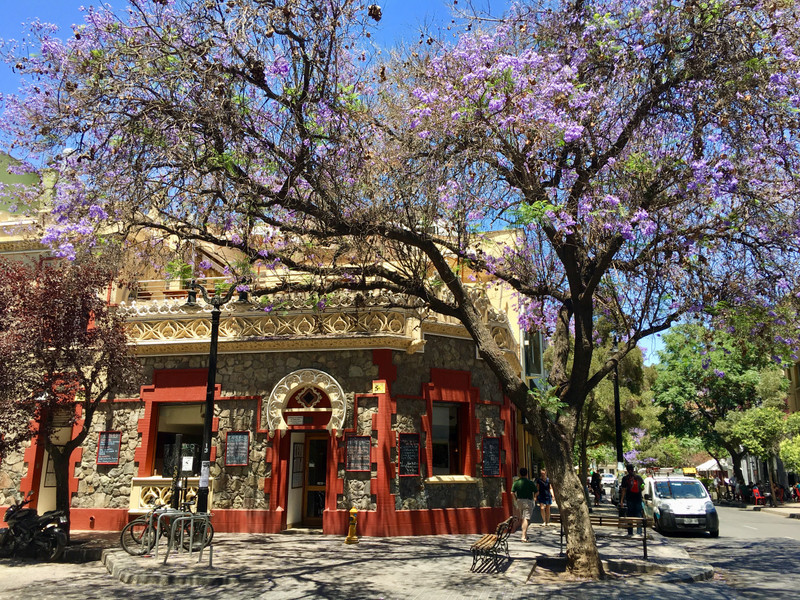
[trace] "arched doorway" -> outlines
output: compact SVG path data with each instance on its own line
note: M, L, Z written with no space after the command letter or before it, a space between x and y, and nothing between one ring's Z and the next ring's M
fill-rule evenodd
M346 415L346 398L341 386L330 374L314 369L302 369L289 374L276 384L268 398L266 419L271 437L277 433L288 438L288 444L280 446L286 449L288 470L286 496L286 526L322 527L324 509L335 509L335 494L331 479L336 476L335 451L335 437L341 435Z

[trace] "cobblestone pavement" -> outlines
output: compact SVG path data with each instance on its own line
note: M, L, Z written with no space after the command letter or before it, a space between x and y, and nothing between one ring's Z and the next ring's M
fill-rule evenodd
M215 537L213 568L186 555L170 556L165 567L151 557L131 557L118 549L106 553L106 567L95 562L82 565L43 565L14 561L0 563L0 598L75 599L134 597L143 600L167 598L263 598L276 600L306 598L447 600L451 599L582 598L595 595L605 598L635 598L670 597L718 599L737 598L723 580L683 584L676 580L703 577L708 566L691 559L685 551L656 533L648 544L651 568L667 571L638 575L629 574L607 581L566 581L547 569L532 570L538 557L557 557L559 550L558 527L535 527L528 532L533 543L521 544L516 533L509 544L512 560L495 573L470 573L472 559L467 548L477 536L463 535L386 538L362 538L358 545L344 545L342 536L222 534ZM613 531L598 535L598 544L604 559L624 559L628 565L643 565L641 541ZM208 585L210 577L225 578L222 585Z

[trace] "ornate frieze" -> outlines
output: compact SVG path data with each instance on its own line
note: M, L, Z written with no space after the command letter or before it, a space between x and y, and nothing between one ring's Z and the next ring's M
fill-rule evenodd
M311 310L307 296L293 295L281 301L280 307L267 312L259 305L247 302L231 302L224 306L219 333L220 350L224 351L268 349L272 346L308 347L309 342L316 347L376 347L377 339L386 347L404 349L410 353L422 350L424 346L423 334L429 332L470 339L462 324L454 319L410 307L413 303L406 298L387 294L341 294L327 303L324 310ZM210 337L210 306L202 303L187 307L184 298L161 298L148 301L136 300L121 303L117 309L126 317L129 338L137 347L137 353L190 352L193 345L207 343ZM492 309L487 301L480 304L485 321L490 324L495 341L508 353L515 354L516 345L505 315Z

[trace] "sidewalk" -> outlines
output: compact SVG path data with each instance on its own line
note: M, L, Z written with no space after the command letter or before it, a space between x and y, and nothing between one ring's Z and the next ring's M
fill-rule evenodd
M800 503L791 502L776 507L766 506L748 506L751 510L782 515L789 518L800 519Z
M163 551L159 549L159 558L131 556L117 548L104 549L102 559L112 577L128 584L215 586L251 597L266 593L272 598L322 597L327 598L461 598L468 589L470 597L559 589L565 583L563 574L555 573L565 560L559 558L559 526L545 527L534 525L528 530L531 543L523 544L517 531L509 541L511 561L505 561L498 572L472 573L469 546L479 535L452 535L385 538L361 538L359 544L344 545L344 536L329 536L318 534L218 534L214 536L212 568L206 551L200 563L197 554L170 555L167 564L163 564ZM609 528L598 528L598 545L606 570L612 573L612 580L645 576L652 582L685 582L706 580L714 576L711 567L692 560L685 551L654 532L648 543L649 562L642 561L642 538L630 537ZM573 580L567 584L581 584Z

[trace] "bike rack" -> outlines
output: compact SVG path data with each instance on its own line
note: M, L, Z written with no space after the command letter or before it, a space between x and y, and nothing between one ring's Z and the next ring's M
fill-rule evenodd
M195 532L199 533L201 542L198 554L198 563L203 560L203 551L206 546L205 541L210 525L210 520L211 514L207 513L197 514L189 513L174 518L171 522L170 531L167 549L163 561L165 565L172 549L175 548L178 554L182 551L185 539L185 534L187 530L186 524L188 523L189 538L188 551L190 558L194 551ZM209 560L208 566L212 568L213 558L213 540L207 544Z
M169 519L178 518L187 514L185 511L171 508L166 508L155 511L158 514L155 535L154 551L153 555L155 559L158 559L158 555L159 541L163 532L166 531L166 520Z

